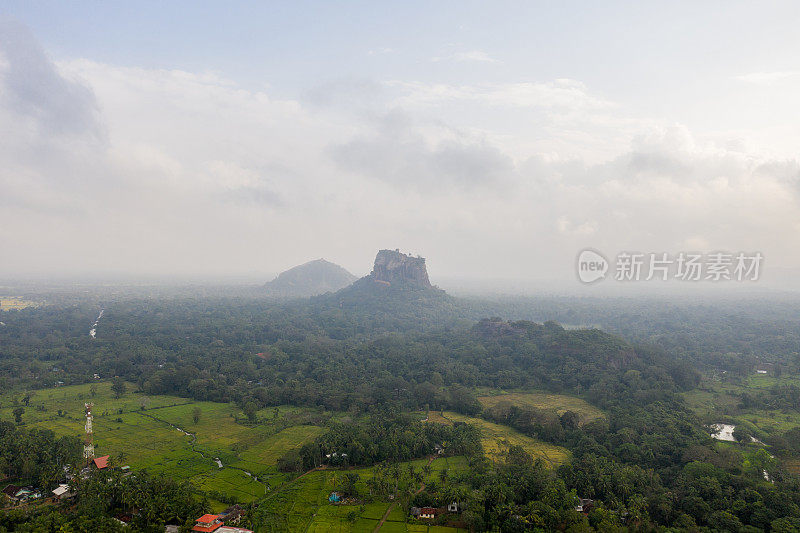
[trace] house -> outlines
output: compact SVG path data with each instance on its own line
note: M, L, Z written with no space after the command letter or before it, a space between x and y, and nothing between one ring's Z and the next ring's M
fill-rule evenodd
M244 513L244 509L237 504L227 508L217 516L227 525L232 524L236 524L240 521L242 516Z
M11 484L8 484L2 491L5 495L12 499L14 499L18 491L23 488L23 487Z
M575 509L578 512L582 512L586 513L590 511L593 507L594 503L592 499L577 498L577 503Z
M218 515L206 514L196 520L196 522L190 531L205 533L216 532L223 526L223 522L220 520Z
M60 484L57 488L51 491L54 495L54 499L61 500L71 498L76 494L70 492L68 484Z
M97 469L101 470L106 468L110 465L108 465L110 457L109 455L106 455L101 457L95 458L93 460L93 464Z
M419 519L434 519L439 513L440 515L440 510L436 508L428 507L421 507L420 512Z
M165 533L179 533L180 529L180 525L165 525Z

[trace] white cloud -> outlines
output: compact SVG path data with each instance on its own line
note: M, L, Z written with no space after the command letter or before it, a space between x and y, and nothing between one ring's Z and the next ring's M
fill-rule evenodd
M598 109L613 107L612 103L590 93L583 84L575 80L559 79L551 82L527 82L500 84L460 85L432 84L417 82L393 81L386 85L402 90L404 94L400 100L402 104L433 105L448 101L463 101L501 107L546 108L574 111Z
M800 71L772 71L770 72L754 72L742 75L736 76L735 79L743 82L760 85L772 85L790 79L800 79Z
M473 50L458 52L445 56L438 56L431 59L431 61L436 62L448 61L465 62L499 63L497 59L493 58L486 52L479 50Z
M786 243L788 229L800 227L800 167L796 160L779 160L746 150L744 143L710 142L681 125L628 117L623 106L607 100L574 79L501 84L457 85L397 81L386 84L367 82L322 85L307 101L273 96L212 74L113 66L81 58L55 64L25 35L2 32L0 77L0 175L0 226L0 249L6 250L0 272L115 270L155 273L271 272L322 255L359 272L367 271L374 249L399 246L428 256L432 275L570 276L575 252L588 245L611 254L624 249L676 252L692 244L721 249L763 251L773 264L800 265L800 253Z

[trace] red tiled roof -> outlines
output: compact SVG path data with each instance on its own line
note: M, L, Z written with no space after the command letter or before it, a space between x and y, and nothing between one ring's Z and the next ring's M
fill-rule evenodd
M94 459L93 461L95 465L98 469L103 469L107 467L108 467L108 463L110 456L108 455L104 455L106 456L99 457Z
M195 525L191 531L203 533L210 533L222 527L223 523L218 521L217 523L211 524L207 526Z
M192 531L204 533L209 533L214 531L222 527L223 523L219 519L219 515L206 514L196 520L196 525L192 529Z

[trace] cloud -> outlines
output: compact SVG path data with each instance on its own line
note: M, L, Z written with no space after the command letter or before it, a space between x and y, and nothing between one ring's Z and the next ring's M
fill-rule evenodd
M0 81L4 90L0 94L0 104L8 115L12 115L17 121L17 129L23 131L27 129L30 134L65 135L85 135L101 136L102 132L97 105L92 91L85 85L62 75L26 28L10 20L0 19Z
M426 105L435 105L447 101L462 101L500 107L541 108L576 111L608 108L614 105L610 102L591 94L583 84L575 80L567 79L560 79L550 82L528 82L497 84L460 85L434 84L398 81L388 82L388 86L400 89L404 93L400 100L401 104Z
M737 76L733 79L751 84L762 85L773 85L786 80L795 79L800 78L800 71L772 71L770 72L755 72Z
M508 177L514 166L511 158L482 139L475 139L456 131L427 131L411 121L405 114L395 112L374 121L374 127L367 132L345 143L335 144L330 148L333 159L345 170L390 183L402 188L410 187L423 189L440 190L453 186L460 188L495 185L497 181Z
M427 255L433 278L444 274L502 277L571 277L576 250L589 246L610 254L625 250L677 252L692 244L719 249L762 251L772 264L799 265L800 253L785 240L800 230L800 167L796 159L779 159L752 151L716 132L712 140L683 125L629 115L628 110L574 79L482 84L440 84L415 81L351 80L324 82L301 98L277 97L265 90L253 90L213 73L126 67L77 58L52 62L26 30L3 31L0 51L0 226L0 249L6 250L0 274L105 271L188 274L264 272L264 277L289 264L325 255L358 272L367 271L374 249L399 246Z
M388 47L379 47L381 48L372 49L368 50L367 55L372 56L377 56L395 53L395 49Z
M458 52L445 56L438 56L431 59L432 62L452 61L461 62L499 63L499 61L493 58L485 52L480 50L472 50L470 51Z

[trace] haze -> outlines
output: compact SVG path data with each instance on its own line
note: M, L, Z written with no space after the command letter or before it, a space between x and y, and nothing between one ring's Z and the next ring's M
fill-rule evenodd
M800 122L800 37L796 29L800 6L793 2L616 3L408 2L400 4L295 2L262 6L189 2L81 3L6 1L0 29L0 277L104 275L194 277L244 276L263 277L321 256L363 276L379 248L397 248L427 257L431 278L574 279L575 253L586 246L609 252L760 251L773 272L792 272L800 266L796 235L800 229Z

